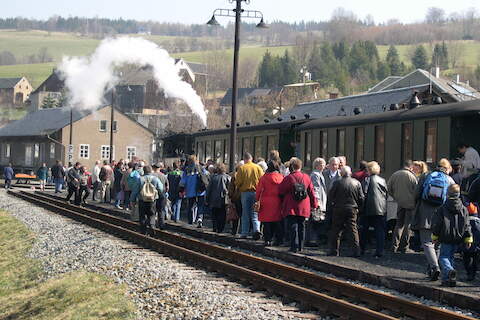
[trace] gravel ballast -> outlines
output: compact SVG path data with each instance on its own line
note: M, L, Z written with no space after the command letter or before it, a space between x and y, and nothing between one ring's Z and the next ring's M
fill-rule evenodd
M6 210L37 234L36 241L29 255L42 261L45 280L75 270L83 270L103 274L111 278L117 283L126 284L128 288L128 294L138 307L138 319L282 319L309 318L313 316L299 314L295 304L284 305L279 299L268 297L261 293L251 292L248 288L224 278L198 269L116 238L112 236L50 212L8 195L2 190L0 194L0 208Z

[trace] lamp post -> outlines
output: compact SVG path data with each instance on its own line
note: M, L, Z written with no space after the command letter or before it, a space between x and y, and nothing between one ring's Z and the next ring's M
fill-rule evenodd
M115 87L112 88L111 105L110 124L110 137L109 156L109 163L111 164L113 160L113 142L114 122L114 107L115 91Z
M242 2L249 4L251 0L229 0L230 3L236 2L236 9L216 9L213 14L211 19L207 23L208 25L215 26L220 25L216 19L216 16L229 17L234 17L235 19L234 57L233 64L232 104L231 114L230 137L229 164L229 169L233 170L235 166L236 143L237 131L236 121L237 115L238 77L239 52L240 46L240 33L241 17L261 19L257 26L259 28L268 28L263 19L263 15L260 11L252 10L246 10L242 9Z

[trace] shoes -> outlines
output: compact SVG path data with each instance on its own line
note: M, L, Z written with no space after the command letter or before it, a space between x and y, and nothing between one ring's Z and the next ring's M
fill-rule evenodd
M264 245L265 247L269 247L272 246L272 242L270 241L265 241Z
M408 248L404 248L400 249L396 252L404 254L409 253L414 253L415 251Z
M197 225L197 228L201 229L203 226L202 222L200 220Z
M450 284L451 287L455 287L456 286L457 274L456 270L452 269L454 270L450 270L448 274L448 280Z
M117 205L114 207L120 210L124 209L119 205Z
M440 275L440 271L437 266L437 268L432 269L430 272L430 280L433 281L437 281Z
M258 240L261 238L262 234L263 233L256 231L258 232L255 232L253 236L253 240L257 241Z

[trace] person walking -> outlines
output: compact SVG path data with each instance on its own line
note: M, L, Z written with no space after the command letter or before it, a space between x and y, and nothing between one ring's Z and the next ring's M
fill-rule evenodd
M209 183L205 184L204 179L206 172L198 163L195 155L190 155L188 160L180 182L180 192L184 192L187 200L188 223L193 224L197 222L197 227L201 228L204 222L200 220L197 221L197 216L199 210L203 210L205 191Z
M264 240L265 246L272 246L272 240L275 236L275 241L274 245L280 245L283 241L283 236L284 236L281 211L282 207L282 199L279 192L280 185L284 178L280 171L280 167L278 161L270 160L267 164L267 169L265 174L261 177L257 186L255 199L259 207L258 217L259 215L259 221L263 223L264 227Z
M92 170L92 185L93 189L92 194L92 201L96 201L96 197L100 188L101 183L99 175L100 175L101 167L101 163L98 159L95 163L95 165Z
M169 190L169 186L167 177L162 171L164 168L163 163L157 163L152 166L153 170L152 174L158 178L162 184L163 192L159 193L156 202L157 223L157 227L163 229L165 225L166 214L167 200Z
M387 184L383 178L379 176L381 169L378 163L374 161L367 163L368 176L364 181L364 192L365 198L363 211L361 215L360 246L362 256L365 252L367 247L369 228L373 226L375 233L376 246L375 257L378 258L383 257L385 240L385 231L388 193Z
M251 222L253 226L253 240L259 240L261 236L260 229L260 223L258 219L258 213L254 211L255 195L257 185L263 174L263 170L257 164L253 163L253 156L248 152L243 155L244 164L238 168L235 180L236 187L238 188L241 193L242 212L241 223L241 238L247 238Z
M288 228L290 235L290 251L295 252L303 251L304 236L305 232L305 219L310 217L312 208L316 209L318 205L314 192L313 185L309 176L301 172L302 166L302 161L295 157L290 160L290 166L291 172L282 182L279 187L279 194L283 197L282 212L282 216L286 218Z
M52 175L55 186L55 194L57 193L61 193L62 191L62 187L64 182L65 176L65 172L61 161L57 160L56 159L56 163L51 169Z
M313 170L310 176L314 189L314 194L316 199L318 203L318 208L312 211L311 217L308 223L312 230L313 236L316 236L317 242L319 245L321 241L326 241L325 235L326 235L328 227L326 223L327 199L327 188L323 172L326 166L326 161L322 158L316 158L313 162L312 166ZM307 225L307 239L309 234Z
M67 181L68 193L66 199L67 202L69 202L71 198L72 195L74 195L74 203L76 204L80 202L79 200L80 178L79 172L81 165L79 162L76 162L74 166L69 169L67 173Z
M422 177L417 185L416 192L417 210L416 210L412 226L412 230L419 230L420 239L427 262L427 273L431 281L436 281L440 275L440 270L438 262L438 256L436 251L439 245L432 242L432 219L439 207L443 205L447 199L447 191L449 186L454 184L453 179L448 175L451 171L451 165L447 159L441 159L438 164L437 168L429 174Z
M169 199L172 205L172 210L173 214L172 219L175 222L179 222L181 219L181 209L182 199L180 196L180 191L179 187L182 174L178 161L173 162L173 170L169 172L167 176L169 187L169 191L168 193Z
M152 167L148 166L144 166L142 170L144 174L140 179L139 183L135 184L130 199L130 204L132 208L138 203L140 226L140 231L144 234L153 236L155 224L155 202L158 198L158 194L163 193L163 186L159 179L152 174Z
M418 182L417 178L413 172L413 164L411 160L406 160L402 169L395 172L388 181L388 191L397 204L397 220L393 232L392 250L395 254L397 252L404 253L409 252L410 235L412 222L415 212L416 202L415 198L416 194L415 193Z
M45 187L47 182L48 174L48 168L46 164L47 163L43 163L41 167L38 169L36 174L38 179L40 183L40 189L41 191L45 191Z
M118 209L123 209L120 204L121 204L124 199L124 193L122 189L122 184L121 184L123 176L124 170L123 163L124 162L120 161L115 165L115 167L113 175L113 194L115 201L114 206Z
M14 171L10 162L4 169L3 174L4 172L5 185L5 189L10 189L11 187L11 183L14 177Z
M460 185L454 184L448 187L448 194L446 202L440 207L432 219L432 240L435 244L440 243L440 250L439 261L442 271L442 285L452 287L456 286L457 273L455 269L454 260L454 255L459 245L464 241L466 249L469 249L473 241L470 226L468 212L466 208L463 204L460 198Z
M345 229L346 235L351 238L353 250L352 256L356 257L360 256L360 250L357 220L359 209L363 208L364 196L361 185L359 181L351 177L352 172L350 166L344 166L341 170L341 179L334 182L330 191L327 197L329 206L332 212L332 224L329 236L329 249L328 256L339 256L340 241L341 235Z
M111 184L113 177L113 170L111 166L109 165L107 160L105 160L99 174L99 177L101 185L101 189L100 191L101 195L100 202L109 203L111 202L111 194L110 190Z
M88 183L90 176L85 166L81 166L79 170L79 194L78 198L75 203L77 205L81 205L81 204L85 205L87 204L86 200L90 194Z
M224 229L226 221L226 206L229 201L228 196L228 187L232 178L226 173L226 168L224 164L217 164L215 167L215 173L210 178L209 184L206 191L205 200L205 205L209 207L212 211L213 232L222 233Z

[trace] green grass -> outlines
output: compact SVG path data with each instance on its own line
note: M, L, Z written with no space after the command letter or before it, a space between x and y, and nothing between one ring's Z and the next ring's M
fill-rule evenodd
M42 282L38 280L42 271L38 260L25 257L34 242L34 236L25 226L5 212L0 211L0 320L13 319L21 320L66 319L133 319L135 309L132 302L128 301L125 295L125 287L116 285L106 277L91 273L83 272L72 272L61 277Z
M33 88L35 88L43 82L52 72L56 65L56 63L44 63L42 64L26 64L16 65L0 66L0 78L11 77L19 77L24 76L30 81Z

